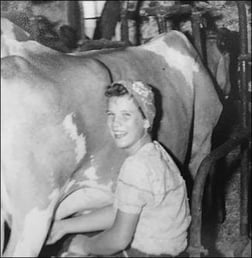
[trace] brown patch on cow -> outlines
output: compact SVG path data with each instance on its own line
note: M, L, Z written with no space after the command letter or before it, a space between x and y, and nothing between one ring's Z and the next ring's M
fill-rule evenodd
M188 56L194 57L195 59L199 59L199 55L198 54L192 45L189 41L187 37L180 32L175 31L171 31L174 33L168 33L167 36L164 37L164 41L167 45L168 46L177 50L181 52L181 54Z

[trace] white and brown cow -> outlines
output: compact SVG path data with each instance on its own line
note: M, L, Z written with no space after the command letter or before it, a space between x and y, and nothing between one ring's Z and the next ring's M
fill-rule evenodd
M171 153L179 164L189 167L193 178L203 158L210 152L212 132L219 118L222 108L210 77L193 47L182 33L174 31L160 35L144 45L119 49L87 52L76 56L63 54L45 47L33 41L19 42L9 38L4 42L7 55L1 59L1 217L11 226L11 236L2 256L32 257L38 256L50 229L51 223L55 216L61 218L79 212L107 205L113 201L113 193L119 168L125 158L124 153L115 147L106 125L104 88L113 81L121 79L131 79L142 80L153 86L158 93L157 107L159 111L156 129L156 137ZM4 234L2 230L1 240Z

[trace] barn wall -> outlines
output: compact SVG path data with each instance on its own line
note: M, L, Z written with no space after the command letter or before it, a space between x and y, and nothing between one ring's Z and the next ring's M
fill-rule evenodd
M197 6L203 6L216 9L213 13L216 18L215 21L218 28L224 27L232 31L239 32L239 23L238 10L237 6L236 1L208 1L208 3L202 3L204 1L199 1L202 2ZM158 30L156 21L153 17L149 17L147 21L143 21L142 28L141 27L142 41L144 42L150 38L158 34ZM247 20L248 38L249 52L251 52L251 4L249 4L249 1L244 1L248 3L246 5L247 15ZM181 22L180 27L181 31L192 33L191 23L189 20ZM174 5L175 1L156 1L165 6L169 6ZM143 7L149 7L154 1L144 1ZM168 28L172 26L168 24Z
M5 11L26 13L29 17L32 13L35 15L45 15L51 21L58 23L58 25L73 23L76 27L76 20L70 19L67 14L67 2L77 2L75 1L36 1L45 3L33 5L30 3L35 1L1 1L1 10ZM218 27L225 27L233 31L239 31L238 18L238 11L236 1L208 1L208 5L203 1L197 1L203 4L216 9L216 15L220 15L219 19L215 20ZM149 17L148 20L142 18L141 34L142 42L144 42L158 34L157 23L153 17ZM83 14L86 18L95 17L100 15L105 1L76 1L82 3L83 9ZM251 52L251 6L250 1L246 1L247 5L248 28L249 52ZM143 7L147 7L154 2L158 2L161 5L168 6L180 1L172 1L144 0L142 6ZM86 20L86 34L91 38L92 38L94 27L96 24L96 20ZM132 43L136 43L135 34L135 21L129 21L130 27L130 39ZM181 22L181 30L191 32L191 25L190 21ZM120 26L117 26L117 32L114 39L120 40ZM130 0L134 4L136 1ZM181 2L187 2L186 0Z
M82 13L81 15L82 10L79 6L78 1L5 1L5 4L2 5L3 0L1 3L1 11L8 12L10 17L17 16L15 17L22 16L26 16L30 18L32 16L43 16L47 18L54 26L57 32L62 25L68 25L77 31L78 37L81 38L82 34L81 27L82 29L81 19ZM15 22L16 18L10 18ZM30 25L26 25L27 28ZM16 24L20 25L19 23Z

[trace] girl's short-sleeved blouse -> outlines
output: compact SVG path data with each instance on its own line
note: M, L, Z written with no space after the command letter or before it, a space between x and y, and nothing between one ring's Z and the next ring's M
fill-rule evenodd
M117 183L114 206L115 208L127 213L141 213L140 217L131 246L143 252L156 255L163 254L177 255L186 249L187 243L187 232L191 219L185 183L181 175L179 170L171 157L158 142L154 141L145 145L136 153L126 159L121 168Z

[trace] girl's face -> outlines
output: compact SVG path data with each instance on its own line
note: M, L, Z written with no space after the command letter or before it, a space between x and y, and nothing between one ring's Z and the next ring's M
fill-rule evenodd
M108 99L107 122L111 134L115 141L116 145L120 148L125 149L128 153L132 153L139 141L144 135L146 130L144 127L145 120L142 115L139 109L133 100L129 95L118 96L111 97Z

